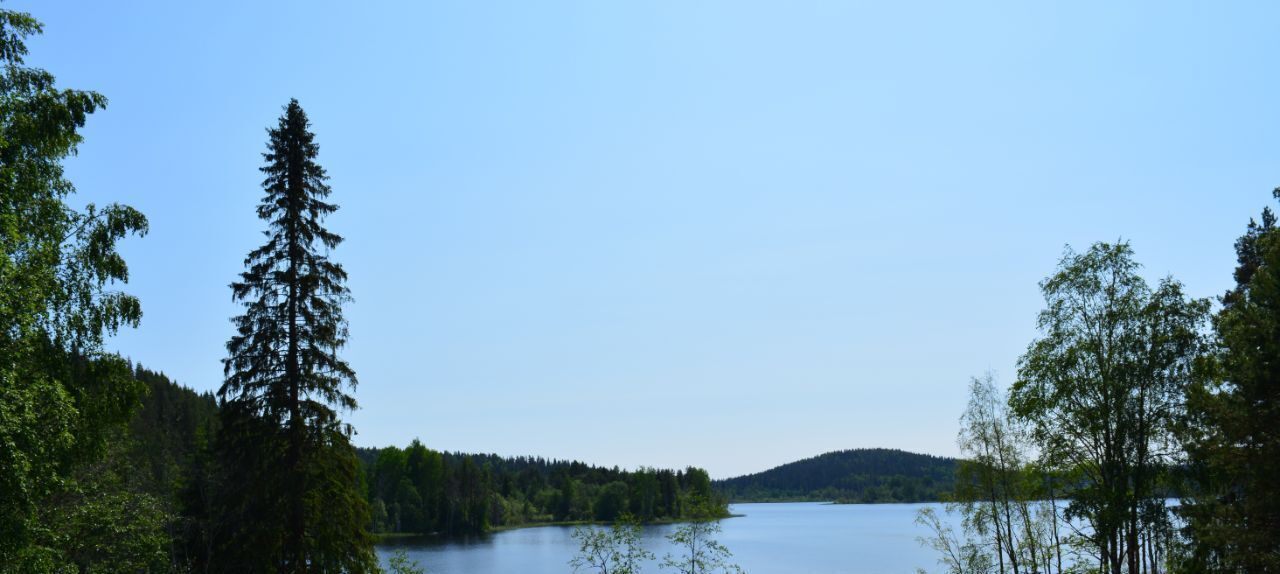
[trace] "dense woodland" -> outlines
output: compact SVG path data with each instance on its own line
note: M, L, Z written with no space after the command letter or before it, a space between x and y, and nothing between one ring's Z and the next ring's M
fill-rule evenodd
M364 479L360 481L372 510L370 527L374 532L453 535L482 533L494 528L553 522L612 522L623 517L641 522L728 516L724 496L714 491L707 473L702 469L629 471L588 465L583 462L434 451L415 441L406 448L356 448ZM210 482L211 438L217 435L219 420L217 401L212 393L198 393L138 364L129 369L142 392L140 403L124 431L108 439L121 452L120 476L130 487L151 497L170 519L164 528L179 541L199 530L199 509ZM185 545L192 546L199 541L190 538ZM200 552L191 546L184 553Z
M106 337L142 321L142 301L120 290L130 276L118 242L147 233L147 217L125 204L75 206L62 162L77 151L87 119L108 104L103 94L59 87L51 73L26 65L27 40L43 27L29 14L0 9L0 573L124 572L378 572L373 530L450 534L539 521L696 519L668 537L686 555L665 557L663 566L679 572L737 571L713 537L725 505L702 470L625 472L577 463L435 452L420 445L358 452L343 416L356 408L357 372L340 357L346 341L347 274L335 257L343 238L323 226L336 209L309 120L297 100L290 101L268 135L261 170L263 195L254 210L265 226L264 244L248 253L230 295L243 307L229 331L222 385L215 395L194 393L103 348ZM1234 287L1214 301L1190 297L1173 277L1148 283L1128 243L1100 243L1063 254L1057 270L1040 284L1046 302L1013 383L1006 389L990 376L970 380L971 400L960 417L961 462L881 450L833 453L721 485L739 497L785 498L832 494L852 501L934 499L948 487L947 467L955 467L951 510L964 517L958 532L929 508L919 515L946 571L957 574L1280 572L1280 325L1280 231L1269 208L1238 239ZM580 530L583 551L574 563L597 571L632 572L643 554L635 529L622 522L610 532ZM1171 509L1164 498L1175 483L1183 493L1181 506ZM412 565L392 560L395 571L413 571Z
M857 449L832 452L779 466L762 472L714 482L714 487L733 501L748 502L795 501L830 501L856 503L943 501L952 491L956 474L956 460L889 449Z
M643 469L632 471L592 466L579 462L527 457L504 457L431 451L416 440L406 448L360 449L359 454L365 465L375 532L447 533L452 534L482 532L490 528L534 523L587 521L611 522L625 515L643 522L727 516L726 500L712 490L708 474L702 469L666 470Z
M212 393L198 393L172 380L163 373L149 370L140 364L133 367L134 379L145 385L147 390L136 413L130 422L125 437L139 477L145 481L146 489L158 495L174 495L199 475L199 469L195 466L208 451L210 440L217 434L217 402Z
M374 533L475 534L499 527L551 522L611 522L623 516L646 522L728 515L724 497L713 490L707 473L702 469L629 471L588 465L583 462L434 451L415 441L406 448L356 448L370 507ZM178 516L199 497L200 486L209 480L206 467L211 454L209 438L217 435L218 405L211 393L200 394L140 365L132 367L133 378L147 388L126 432L117 438L128 456L129 481L164 504L169 513ZM179 520L171 528L183 526Z

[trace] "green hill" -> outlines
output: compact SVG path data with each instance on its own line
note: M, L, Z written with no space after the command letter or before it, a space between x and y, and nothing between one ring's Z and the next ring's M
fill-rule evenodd
M735 502L798 501L830 501L859 503L939 501L954 488L956 459L913 453L891 449L856 449L832 452L779 466L762 472L714 482L713 487Z

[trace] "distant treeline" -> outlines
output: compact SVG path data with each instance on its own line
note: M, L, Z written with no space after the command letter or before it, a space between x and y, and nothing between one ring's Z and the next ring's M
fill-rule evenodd
M713 490L707 472L701 469L667 470L643 469L632 471L593 466L577 461L550 460L539 457L506 457L434 451L415 441L406 448L356 448L363 471L367 496L372 510L372 530L378 532L462 534L483 532L490 528L552 521L613 521L625 513L643 521L660 521L707 515L727 515L727 499ZM121 450L127 453L128 482L162 501L175 522L170 528L182 532L203 514L203 498L210 478L207 467L218 422L218 407L212 393L201 394L170 380L167 376L138 365L130 367L134 379L147 387L141 407L130 423L128 435L120 438Z
M940 501L951 493L955 485L956 459L912 453L890 449L857 449L832 452L790 463L762 472L714 482L715 489L732 501L754 502L777 501L830 501L856 503L910 502Z
M713 491L708 473L702 469L662 470L643 468L635 472L594 466L575 461L550 460L537 457L506 457L434 451L415 440L406 448L356 449L365 467L374 532L394 532L460 534L482 532L490 528L535 523L574 521L613 521L626 514L645 522L704 516L727 516L727 500Z

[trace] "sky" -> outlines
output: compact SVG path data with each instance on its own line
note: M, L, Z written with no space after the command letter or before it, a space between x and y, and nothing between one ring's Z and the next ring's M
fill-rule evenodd
M255 216L267 132L293 97L308 111L339 210L325 224L348 239L334 253L350 274L350 342L343 354L358 374L357 446L405 445L415 437L434 449L571 459L624 468L701 466L720 479L839 449L881 446L951 456L970 377L992 370L1004 385L1015 381L1017 360L1037 334L1038 282L1053 272L1067 245L1082 251L1095 241L1130 241L1150 281L1172 275L1195 297L1215 297L1230 286L1235 240L1280 184L1277 4L1240 2L555 2L91 2L10 0L3 7L31 12L46 24L27 61L55 73L62 87L99 90L111 103L89 119L79 155L66 163L80 203L126 202L150 217L150 234L122 246L144 313L142 325L111 338L108 347L201 392L218 388L235 305L229 289L265 227Z

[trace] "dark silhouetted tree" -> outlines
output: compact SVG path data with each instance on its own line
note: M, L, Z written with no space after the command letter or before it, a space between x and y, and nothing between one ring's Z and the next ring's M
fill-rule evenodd
M268 224L266 244L248 254L241 280L231 285L234 299L243 302L245 313L233 319L237 332L227 344L229 356L224 362L226 379L219 392L223 421L219 446L225 468L221 556L214 557L224 569L291 572L326 571L362 572L375 569L367 504L358 489L358 463L349 442L350 427L339 422L338 411L354 409L355 372L336 353L346 343L347 330L341 307L349 300L345 271L329 254L343 239L323 227L323 220L338 208L325 200L330 194L325 170L315 162L319 151L305 113L296 100L291 100L275 129L270 129L263 186L266 192L256 212Z

